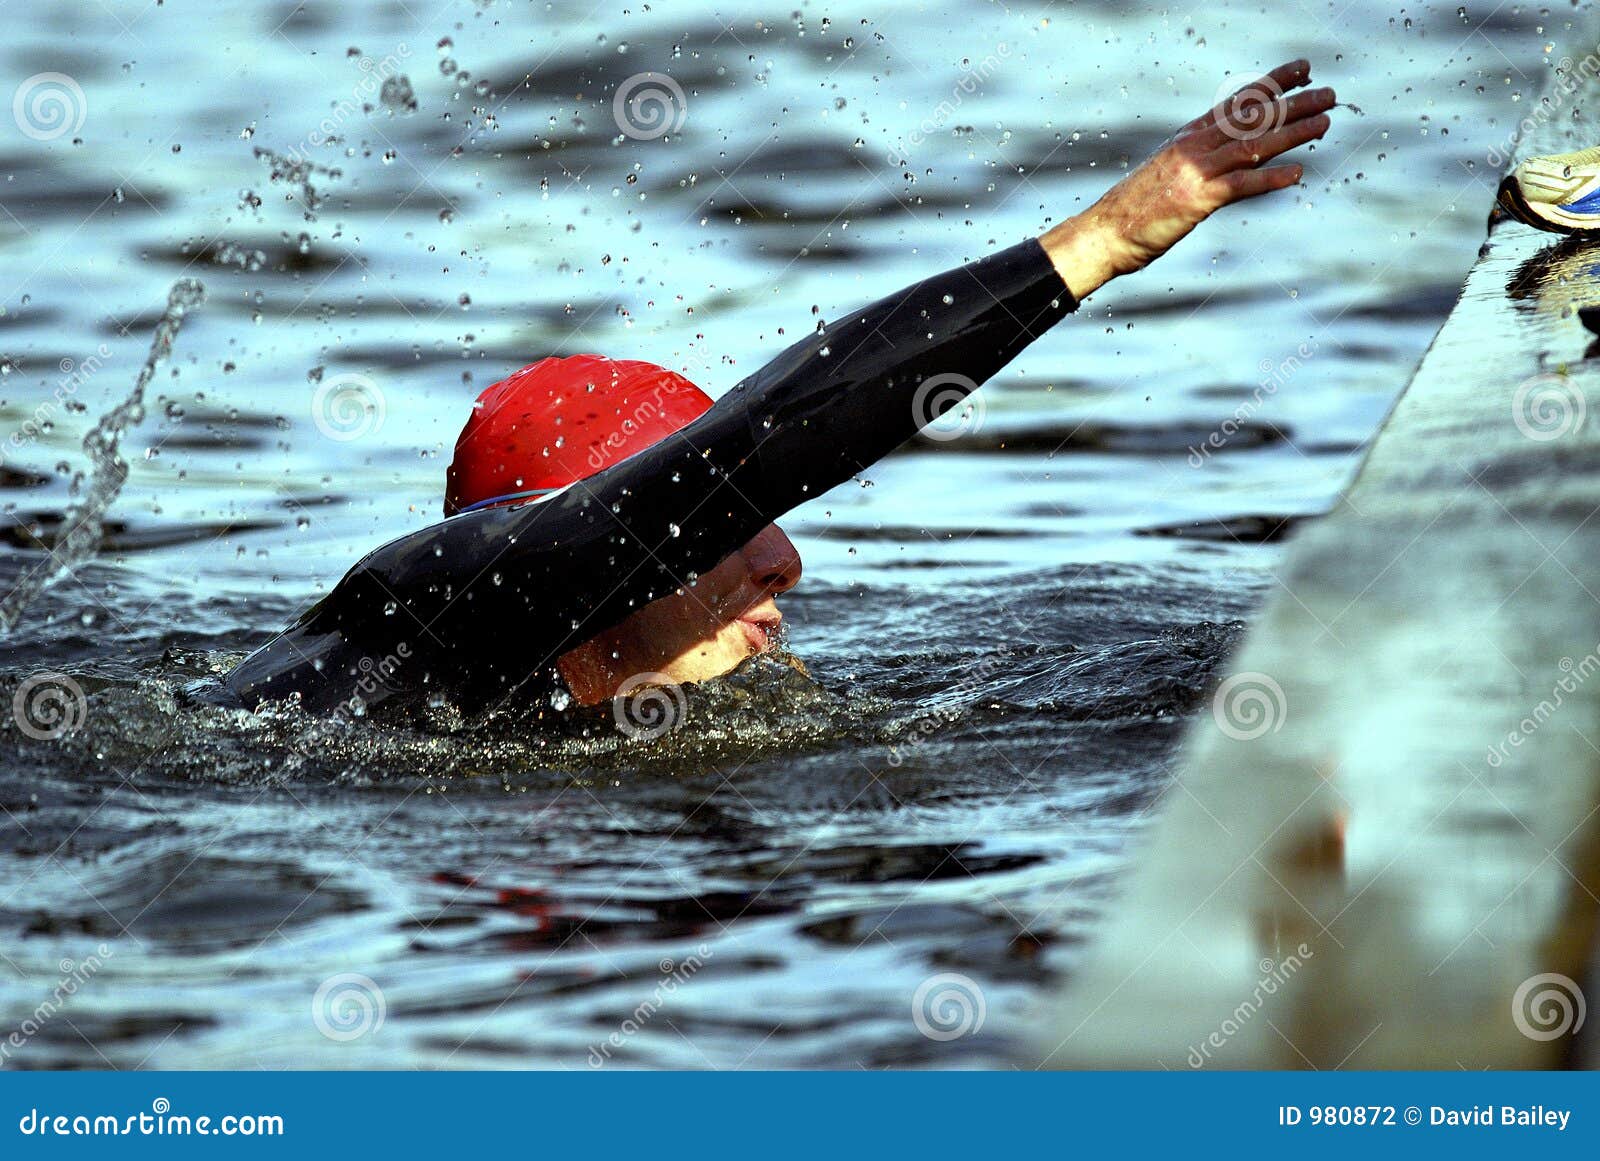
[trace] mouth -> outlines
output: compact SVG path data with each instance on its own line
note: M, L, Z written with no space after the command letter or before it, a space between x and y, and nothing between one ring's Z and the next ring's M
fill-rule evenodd
M743 617L737 621L755 652L766 652L776 647L784 636L782 618L779 616Z

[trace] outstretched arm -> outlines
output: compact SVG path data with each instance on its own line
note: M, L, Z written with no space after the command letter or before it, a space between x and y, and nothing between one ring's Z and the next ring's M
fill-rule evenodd
M1171 140L1088 209L1040 236L913 286L842 317L793 346L734 389L733 396L748 392L764 426L757 439L769 505L782 512L865 469L985 381L1089 294L1111 279L1147 266L1221 207L1296 183L1303 173L1300 164L1267 165L1273 158L1326 133L1335 94L1326 88L1284 96L1311 79L1308 61L1283 64L1183 126Z

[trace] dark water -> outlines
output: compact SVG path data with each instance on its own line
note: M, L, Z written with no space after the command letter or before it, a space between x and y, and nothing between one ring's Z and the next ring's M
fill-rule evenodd
M1326 507L1444 314L1481 238L1499 150L1538 89L1546 42L1539 8L1388 8L1363 1L1290 14L1231 4L1192 13L1092 4L923 10L657 6L622 12L567 5L40 5L2 50L18 100L0 135L0 244L7 258L0 330L5 588L44 571L97 487L80 441L132 388L173 282L206 284L119 446L130 467L91 562L54 581L0 641L0 1021L27 1034L10 1067L1019 1064L1018 1034L1039 991L1069 972L1168 773L1176 739L1267 585L1282 539ZM954 438L929 438L786 519L808 577L783 603L812 680L765 661L688 694L687 725L651 742L621 736L605 711L556 735L519 726L427 734L181 707L176 692L264 639L375 542L438 519L443 468L471 397L503 373L545 354L595 350L677 366L716 394L824 317L1060 220L1215 97L1222 76L1304 54L1352 102L1294 194L1229 212L1147 274L1105 291L989 386ZM928 1035L928 979L950 972L986 1012L982 1028L947 1040ZM666 135L613 100L645 71L671 76ZM1230 415L1242 420L1208 456L1195 453Z

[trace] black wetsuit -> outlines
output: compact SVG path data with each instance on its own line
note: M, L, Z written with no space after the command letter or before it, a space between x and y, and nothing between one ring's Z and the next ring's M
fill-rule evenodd
M325 714L351 705L414 704L437 693L466 708L483 708L531 681L552 682L556 657L714 567L775 519L866 469L918 431L917 393L924 380L939 378L941 400L977 387L1077 305L1038 240L1033 238L913 285L827 324L739 383L682 431L539 503L465 513L385 544L357 563L334 590L225 677L226 700L249 706L298 693L305 708Z

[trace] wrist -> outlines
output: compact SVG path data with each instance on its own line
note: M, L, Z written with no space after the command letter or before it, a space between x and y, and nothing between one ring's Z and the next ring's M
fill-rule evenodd
M1081 301L1116 275L1114 232L1099 221L1092 208L1059 224L1041 236L1039 240L1063 281L1076 299Z

